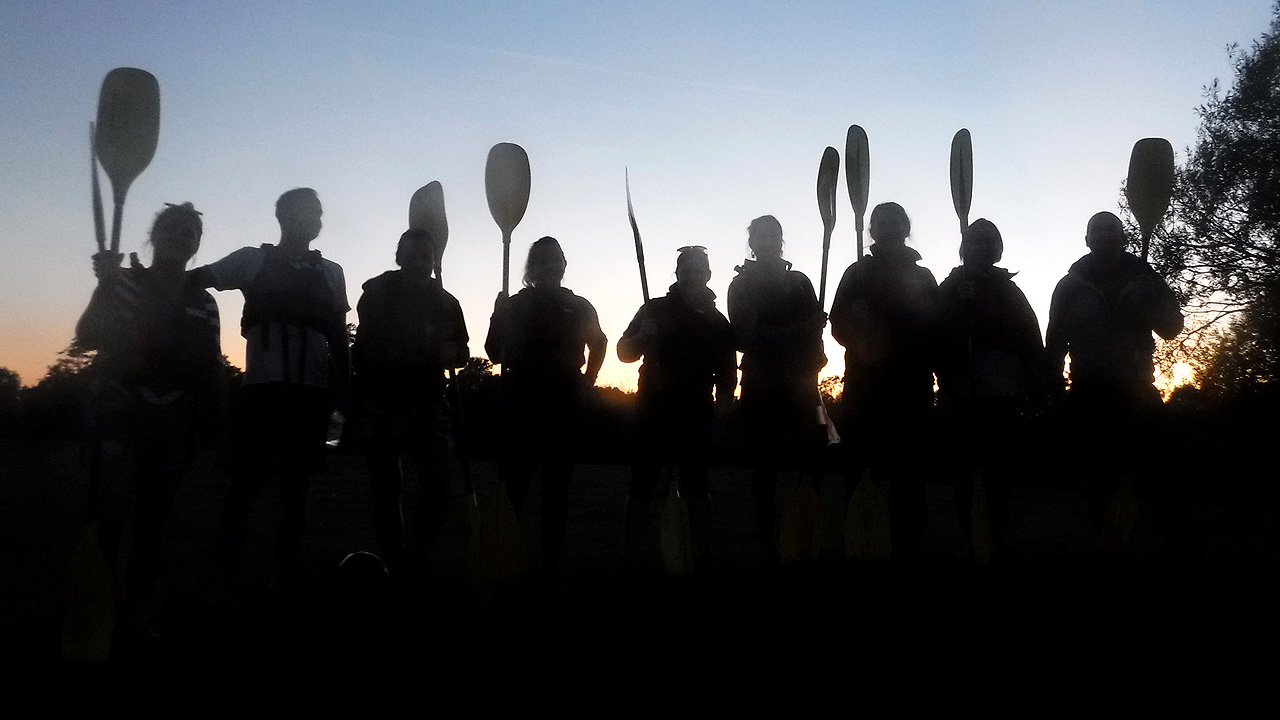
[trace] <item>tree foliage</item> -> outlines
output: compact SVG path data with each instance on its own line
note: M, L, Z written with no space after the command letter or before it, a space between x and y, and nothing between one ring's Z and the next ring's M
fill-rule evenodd
M1280 296L1280 100L1280 7L1278 3L1270 29L1247 50L1230 48L1236 78L1228 91L1216 81L1206 88L1206 101L1196 110L1200 120L1197 138L1178 174L1170 217L1152 240L1151 262L1170 282L1193 317L1174 351L1193 365L1199 378L1225 391L1280 379L1280 312L1276 312Z

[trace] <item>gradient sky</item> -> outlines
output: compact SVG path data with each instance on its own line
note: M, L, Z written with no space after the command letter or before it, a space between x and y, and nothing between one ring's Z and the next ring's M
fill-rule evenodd
M210 262L239 247L278 240L272 205L281 191L313 186L325 206L325 229L313 247L344 266L353 307L364 281L390 268L413 190L434 179L443 183L451 233L444 264L445 286L461 300L478 356L501 278L501 235L488 214L483 185L484 160L491 145L508 140L526 147L532 166L532 200L512 243L513 289L529 245L542 234L559 237L570 263L564 284L596 305L611 345L600 383L634 388L637 366L617 362L613 345L642 301L625 206L622 169L628 167L654 295L673 282L674 249L691 243L708 246L721 309L734 266L746 256L746 225L762 213L779 217L787 240L785 255L818 286L822 229L815 196L816 170L825 145L842 147L849 124L863 125L871 143L870 203L901 202L913 219L913 244L940 282L957 262L958 229L948 186L949 143L956 129L968 127L974 139L974 218L987 216L1002 229L1005 259L1045 325L1052 287L1080 254L1089 215L1115 209L1133 141L1148 136L1168 137L1179 154L1194 140L1205 85L1232 80L1227 44L1248 45L1269 27L1271 0L1131 2L662 2L614 4L595 2L268 3L56 2L8 0L0 5L0 362L34 385L65 346L94 286L86 140L102 77L114 66L136 66L154 72L161 86L161 135L155 159L129 191L121 249L141 252L151 217L167 202L192 201L205 215L205 236L196 263ZM854 225L842 175L827 299L854 256ZM224 353L243 367L239 293L220 293ZM829 364L822 376L841 373L843 351L828 335Z

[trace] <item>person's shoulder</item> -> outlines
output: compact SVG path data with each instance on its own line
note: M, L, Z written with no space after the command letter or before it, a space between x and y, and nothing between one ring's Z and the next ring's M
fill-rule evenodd
M400 271L396 270L388 270L366 281L362 285L362 290L367 293L372 292L376 293L386 291L390 289L397 283Z
M939 285L940 291L945 292L949 291L963 279L964 266L960 265L953 268Z
M595 309L591 302L584 297L577 294L566 288L562 288L565 294L564 297L566 302L578 309L595 313Z

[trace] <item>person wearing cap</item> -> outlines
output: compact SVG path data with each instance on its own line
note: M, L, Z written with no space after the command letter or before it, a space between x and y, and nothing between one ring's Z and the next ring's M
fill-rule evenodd
M99 541L109 563L116 561L125 527L132 527L132 542L123 568L112 568L124 576L123 614L128 623L148 636L154 634L145 617L159 574L162 533L181 478L194 459L197 430L203 427L217 433L225 388L218 308L211 295L190 279L185 268L198 249L202 234L202 218L190 203L170 204L156 215L150 234L152 265L121 267L121 254L101 251L92 259L99 283L76 328L76 347L96 351L94 409L90 449L90 513L98 528Z
M937 371L939 403L955 453L955 504L967 549L973 547L971 515L975 477L981 473L996 561L1008 556L1008 525L1013 477L1020 460L1017 454L1025 446L1020 420L1043 401L1044 352L1038 320L1024 294L1013 281L1014 273L994 265L1003 257L1003 240L997 227L987 219L976 219L964 232L959 249L962 265L953 269L939 287L941 321Z
M617 343L618 359L630 364L644 358L639 373L636 437L630 489L624 510L624 556L632 561L637 560L650 523L651 504L663 465L679 467L680 495L688 502L691 534L697 571L705 571L711 556L711 506L708 482L709 454L713 419L724 416L732 403L737 381L736 357L733 334L728 320L715 308L715 293L707 287L711 272L705 247L694 246L679 248L675 271L676 281L665 296L645 302Z
M445 369L464 367L469 356L468 336L460 303L433 277L435 257L433 238L424 229L410 229L400 237L394 258L400 269L387 271L365 283L357 308L359 320L352 352L354 382L368 425L366 455L373 489L375 538L390 573L399 575L403 554L403 518L401 505L402 453L412 455L428 496L425 538L439 521L446 492L441 471L444 460L445 433L441 431L442 418L448 418L444 399Z
M607 341L592 304L561 285L568 264L556 238L543 237L531 245L524 272L523 289L511 298L498 294L484 347L490 360L502 366L503 448L498 472L516 512L521 513L536 463L542 461L542 561L544 569L553 576L558 575L568 516L569 488L580 440L586 391L593 387L603 362Z
M775 540L777 474L784 467L797 467L816 478L827 431L820 421L821 400L817 386L817 374L827 363L821 336L827 320L809 279L783 259L783 230L777 218L767 214L752 221L748 228L748 244L753 257L736 268L737 274L728 288L728 314L738 351L742 353L741 403L750 461L753 467L752 484L754 512L767 560L778 560L778 549Z
M1066 396L1091 522L1096 529L1102 529L1107 505L1126 475L1138 482L1152 475L1152 464L1166 458L1154 424L1163 406L1160 394L1154 384L1154 333L1169 341L1183 329L1183 317L1177 297L1158 273L1145 261L1124 251L1128 240L1121 220L1111 212L1099 212L1089 219L1084 241L1090 252L1074 263L1053 291L1046 337L1049 390L1056 399ZM1070 391L1064 391L1064 361L1070 355Z
M873 208L868 227L873 243L869 253L845 270L834 296L831 311L832 336L846 348L842 407L846 426L842 434L853 439L847 452L846 496L850 496L867 469L874 482L889 482L889 506L893 557L910 560L924 534L926 517L925 494L926 470L921 461L923 446L929 445L932 417L938 301L937 283L929 270L919 265L920 254L905 244L912 228L908 215L899 204L888 201Z

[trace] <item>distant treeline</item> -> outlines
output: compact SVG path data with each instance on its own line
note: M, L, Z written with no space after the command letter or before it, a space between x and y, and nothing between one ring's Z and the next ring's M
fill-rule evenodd
M1188 385L1175 390L1168 402L1165 431L1180 450L1170 482L1189 483L1197 497L1209 500L1280 499L1280 484L1274 480L1269 448L1276 435L1276 412L1280 405L1280 388L1262 382L1234 394L1206 393ZM86 430L94 380L93 355L68 348L35 386L21 387L16 374L0 367L0 430L5 436L26 439L76 439ZM612 387L596 387L589 390L580 456L581 462L629 464L632 458L631 438L635 417L636 394ZM457 376L468 455L477 460L497 460L501 445L499 420L500 378L489 361L474 356ZM1077 480L1068 469L1070 454L1060 412L1053 410L1029 420L1023 441L992 437L992 452L1016 455L1031 481L1067 486ZM735 408L718 437L714 458L718 465L740 466L743 453L740 417ZM938 482L946 482L948 429L940 421L930 436L920 438L920 453L936 458ZM819 384L837 428L842 425L839 378L827 377ZM858 452L858 438L845 437L842 444L828 449L831 474L838 472L837 452ZM238 390L241 371L227 361L225 374L229 398ZM345 437L346 452L360 452L359 442ZM446 394L452 404L455 396L451 390Z

